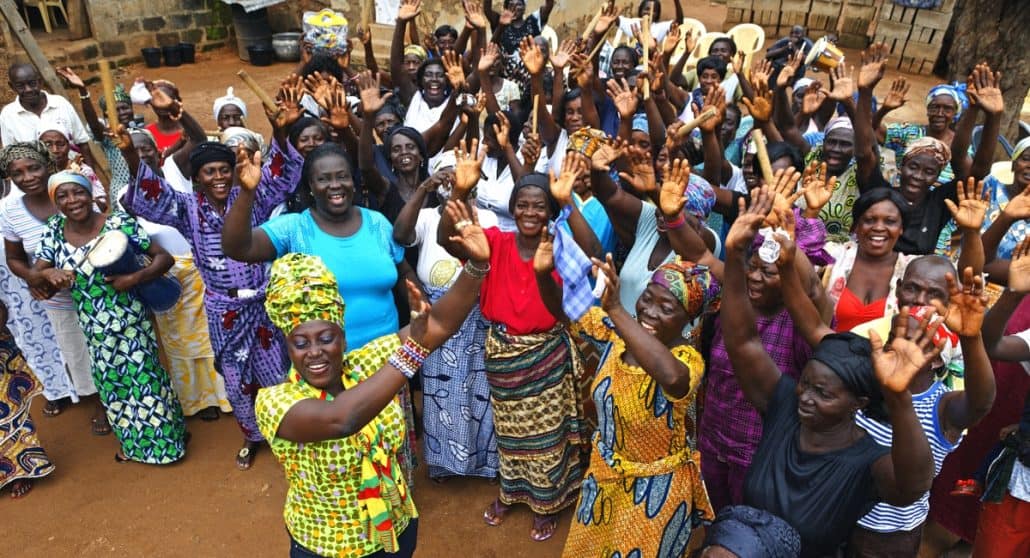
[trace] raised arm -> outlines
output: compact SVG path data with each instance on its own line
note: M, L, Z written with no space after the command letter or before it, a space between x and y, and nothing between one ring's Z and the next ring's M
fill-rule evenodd
M1014 250L1011 265L1013 273L1009 285L991 308L985 317L982 330L983 340L987 352L991 359L1009 362L1024 362L1030 360L1030 346L1020 337L1004 335L1008 322L1030 289L1030 237L1026 237Z
M61 67L56 70L59 76L63 78L70 86L78 90L81 104L86 123L90 129L95 141L101 142L105 134L105 126L101 123L93 104L88 89L81 78L69 67Z
M613 182L609 173L611 165L627 150L625 142L620 140L613 143L603 144L591 157L591 187L594 194L604 207L617 236L624 245L630 246L634 243L637 224L642 208L642 201L621 188ZM652 182L650 187L655 189L653 168L650 174ZM649 166L651 162L649 155L646 159Z
M393 94L391 91L381 95L381 84L379 76L374 77L370 72L366 71L359 74L357 80L362 108L362 131L358 140L358 166L361 173L364 186L381 201L384 199L389 185L379 172L375 164L374 155L375 144L374 133L374 125L375 115Z
M741 199L738 217L728 233L725 244L726 260L722 295L721 326L729 356L737 379L747 400L761 413L765 412L782 374L774 361L765 350L755 325L756 316L747 295L747 254L754 237L772 206L772 200L764 186L752 196L752 205L745 210Z
M873 90L883 77L887 60L886 46L880 43L872 45L862 55L862 63L858 76L858 101L853 122L855 141L854 155L856 160L857 182L861 188L872 183L874 177L878 172L878 148L872 121L872 104Z
M451 194L451 201L464 206L467 213L475 213L468 198L469 194L479 181L481 176L481 168L486 156L485 149L480 152L478 141L473 141L468 145L463 139L455 150L456 163L454 173L454 181ZM452 241L460 229L458 222L463 220L459 210L449 208L453 204L449 201L447 210L442 214L437 233L437 242L453 256L462 260L468 259L468 254L465 253L461 244Z
M992 72L989 66L984 63L977 66L970 77L970 86L967 90L972 103L985 113L985 122L982 130L981 141L977 148L968 174L956 174L956 176L971 176L979 179L983 178L990 172L990 168L994 161L994 155L997 143L996 139L999 135L1001 119L1004 113L1004 101L1000 87L1001 77L1001 72ZM957 149L953 146L953 161ZM958 140L958 132L955 139Z
M409 24L414 25L413 20L420 13L422 0L401 0L401 2L395 24L390 53L390 69L392 81L399 92L402 101L405 105L409 104L416 91L417 86L404 70L404 51L406 43L405 30Z
M398 214L393 224L393 238L400 246L411 247L416 244L416 227L419 215L429 194L437 189L442 182L446 180L445 171L441 171L431 176L420 184Z
M242 151L237 154L238 161L236 167L237 180L240 185L238 196L229 209L225 218L222 234L222 249L226 256L242 262L262 262L274 260L277 255L276 249L265 231L260 228L251 228L251 222L258 186L261 180L261 155L259 151L248 158Z
M724 264L709 249L692 222L688 223L684 210L686 202L685 191L689 186L691 169L688 160L676 159L663 167L663 181L659 195L659 207L665 220L666 234L674 251L686 260L708 266L713 276L720 281L724 279Z
M996 217L982 237L983 246L985 257L985 269L990 274L992 281L1001 284L1008 284L1013 277L1005 260L997 258L998 247L1010 228L1020 219L1030 219L1030 188L1025 188L1020 194L1012 197L1008 203Z
M545 26L548 22L551 12L554 7L554 0L544 0L544 2L540 9L540 25L541 27Z
M538 291L545 307L554 318L563 323L568 323L571 319L566 315L562 305L562 289L554 279L554 254L553 237L546 227L541 232L541 236L533 258L533 267L535 274Z
M573 200L573 184L588 172L588 163L585 158L578 155L574 156L570 154L564 158L560 175L556 176L554 172L550 172L550 191L562 208L568 207L572 210L567 221L574 240L588 257L603 257L603 250L600 242Z
M901 107L908 101L907 96L910 90L910 86L904 77L898 77L892 81L891 86L886 95L879 104L878 109L873 118L873 126L877 133L877 140L882 143L886 138L886 130L882 123L887 114Z

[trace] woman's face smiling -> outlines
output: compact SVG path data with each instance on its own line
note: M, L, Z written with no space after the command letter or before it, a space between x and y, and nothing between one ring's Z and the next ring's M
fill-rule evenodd
M411 173L417 171L422 161L422 158L417 143L407 136L400 133L395 133L391 138L390 152L391 162L395 170L401 173Z
M313 125L302 130L297 138L295 147L300 154L306 158L309 153L326 141L324 132L321 126Z
M44 164L34 159L23 158L12 161L8 166L6 170L6 174L21 191L27 195L32 195L46 192L49 174Z
M865 254L872 257L882 257L891 253L897 241L903 233L903 222L901 212L895 204L887 199L871 205L859 218L854 225L859 249Z
M518 231L523 237L532 238L539 236L544 227L546 227L551 216L547 197L543 190L537 187L525 187L519 190L515 201L514 216Z
M66 183L58 186L55 191L54 200L59 210L66 216L69 221L80 223L89 219L93 211L93 198L90 192L80 185L73 183Z
M936 182L942 168L931 153L922 153L904 158L900 171L900 192L908 202L914 203L922 200L932 185Z
M234 170L232 165L223 161L205 163L198 171L196 179L200 186L201 190L210 201L223 206L231 191L234 181Z
M343 332L338 324L322 320L312 320L295 327L286 339L289 357L293 366L307 383L316 388L333 391L342 387L342 369L343 355L346 344Z
M444 67L440 63L434 62L425 66L422 73L422 79L421 83L423 96L427 102L435 106L444 101L446 97L446 93L447 79Z
M331 153L321 157L312 164L309 185L315 204L316 209L326 216L344 217L353 206L355 187L352 171L349 163L342 155Z
M682 304L670 290L663 286L655 283L650 283L639 296L635 305L635 309L638 323L649 333L659 339L664 344L668 345L680 337L689 317Z

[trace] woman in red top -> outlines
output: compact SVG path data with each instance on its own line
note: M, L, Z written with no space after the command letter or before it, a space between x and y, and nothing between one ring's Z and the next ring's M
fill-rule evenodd
M539 293L533 263L538 244L547 240L548 221L557 215L558 205L551 195L547 175L535 173L524 176L514 187L508 207L516 222L517 232L502 232L495 227L484 230L491 247L490 268L481 286L481 312L492 324L485 347L485 368L490 387L500 464L500 496L488 508L483 517L490 526L500 525L513 504L526 503L536 515L530 537L538 541L549 539L556 529L556 513L575 503L586 466L584 450L589 439L580 398L581 359L566 327L554 315L561 315L560 308L550 308ZM466 259L461 247L447 241L469 223L467 197L478 181L484 154L477 157L475 140L470 153L458 148L452 199L466 201L457 214L449 207L438 228L438 242L457 258Z
M170 108L153 105L151 107L158 119L155 123L146 124L145 129L153 134L158 152L163 154L168 149L176 145L183 134L183 127L178 118L179 111L174 107ZM165 80L154 80L153 87L158 88L174 101L181 104L181 99L178 88L170 82Z

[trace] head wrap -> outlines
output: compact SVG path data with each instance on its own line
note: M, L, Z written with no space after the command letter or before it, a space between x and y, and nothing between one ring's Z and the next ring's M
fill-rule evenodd
M806 89L816 81L810 78L804 77L797 80L796 79L793 89L796 92L800 92Z
M44 165L50 173L56 171L55 165L49 152L45 145L38 141L31 142L19 142L8 145L0 149L0 178L7 178L7 170L10 164L19 159L29 159L37 161Z
M265 308L271 322L287 335L300 325L309 321L320 320L335 323L343 327L345 305L340 295L336 277L326 266L320 257L296 253L289 253L278 259L273 263L266 293Z
M927 95L926 100L926 104L928 107L936 96L947 95L955 101L956 107L956 113L953 121L958 120L968 106L968 99L965 93L966 85L957 83L953 84L940 84L932 88Z
M1011 159L1014 161L1018 159L1030 146L1030 136L1029 136L1019 141L1015 146L1013 150Z
M829 121L825 126L823 131L824 135L829 135L830 132L836 129L840 129L853 130L853 124L849 117L843 116L837 116Z
M54 201L56 192L59 186L70 183L79 185L92 196L92 185L88 178L78 173L70 171L61 171L51 175L48 182L48 194L51 200Z
M700 220L706 220L715 204L716 198L713 188L703 179L691 173L689 178L687 187L683 193L687 200L683 210Z
M570 135L569 138L566 151L572 151L583 154L589 159L601 146L609 137L601 130L592 128L588 126L580 129Z
M868 397L869 403L865 411L874 417L885 416L882 410L882 393L876 381L872 363L872 348L869 340L850 332L828 334L823 337L819 344L815 347L811 358L823 364L835 373L846 387L855 397Z
M412 55L417 57L420 61L420 63L425 61L428 57L426 50L422 46L415 44L408 44L404 49L403 53L405 57Z
M948 145L936 139L929 136L924 136L910 143L904 152L902 159L903 163L911 157L926 153L931 154L936 162L943 168L951 159L951 151Z
M233 150L219 142L205 142L198 145L189 155L189 161L192 172L192 177L196 177L202 167L208 163L217 162L225 162L234 167L236 163L236 155Z
M434 174L448 167L455 167L457 163L455 154L454 154L453 150L446 150L441 152L439 156L435 158L432 166L431 171Z
M653 274L649 284L656 284L666 288L678 299L691 319L703 313L707 314L717 311L720 305L720 287L707 266L677 259L673 261L662 265Z
M138 135L145 137L149 141L153 144L156 150L157 143L153 133L145 128L129 128L128 131L130 137Z
M72 135L67 125L57 120L57 119L44 116L44 117L39 120L36 131L36 138L40 139L43 134L53 131L61 133L65 138L65 139L70 141Z
M512 190L509 200L508 208L510 213L514 216L516 201L519 192L523 189L531 187L535 187L544 191L552 218L557 217L561 209L557 202L550 191L550 184L549 177L542 173L534 172L525 175L517 182Z
M213 110L214 118L217 123L221 110L228 105L233 105L237 107L241 110L243 117L247 117L247 110L246 103L240 98L234 95L234 88L230 86L226 90L226 95L218 98L214 101Z
M800 553L801 542L798 532L784 520L766 511L746 506L728 506L720 510L714 522L707 528L704 547L719 546L725 548L740 558L796 558Z
M649 124L646 113L636 113L633 118L631 131L641 131L647 134L651 133L650 132Z
M221 134L219 140L225 145L233 149L240 145L252 152L263 151L264 143L263 138L258 133L243 127L227 127Z
M132 104L132 100L130 94L127 92L122 84L117 84L114 89L113 95L115 103L125 103ZM99 99L99 105L102 111L106 111L107 107L106 102L106 95L101 95Z

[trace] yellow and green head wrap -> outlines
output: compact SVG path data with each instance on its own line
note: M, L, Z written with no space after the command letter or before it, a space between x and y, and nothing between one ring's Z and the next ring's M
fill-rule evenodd
M271 322L288 336L297 326L310 321L320 320L337 323L343 328L345 304L339 293L337 281L334 275L326 266L320 257L296 253L290 253L276 260L272 265L270 278L266 293L265 307Z
M653 273L650 282L666 288L679 300L690 319L702 314L716 313L720 305L721 299L720 285L706 266L678 259L664 264Z

